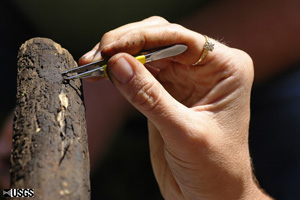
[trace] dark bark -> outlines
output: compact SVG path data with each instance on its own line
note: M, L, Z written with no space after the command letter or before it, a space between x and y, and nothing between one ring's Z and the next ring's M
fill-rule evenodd
M90 199L90 188L88 143L87 139L85 113L81 81L77 80L65 81L60 72L73 68L77 66L69 52L56 43L49 39L43 38L34 38L27 41L21 46L18 56L17 99L15 111L13 141L13 149L11 159L12 166L11 173L11 188L30 188L34 189L36 199L70 199L74 200L79 199Z

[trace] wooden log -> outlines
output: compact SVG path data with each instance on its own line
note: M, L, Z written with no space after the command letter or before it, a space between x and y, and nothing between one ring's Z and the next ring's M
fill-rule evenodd
M69 52L56 43L49 39L43 38L34 38L27 41L21 46L18 56L17 95L16 107L14 112L13 141L13 147L11 159L11 188L30 188L34 189L34 196L38 199L70 199L74 200L79 199L90 199L90 179L89 175L90 171L87 134L86 129L85 110L83 100L82 86L80 80L65 81L60 73L77 66Z

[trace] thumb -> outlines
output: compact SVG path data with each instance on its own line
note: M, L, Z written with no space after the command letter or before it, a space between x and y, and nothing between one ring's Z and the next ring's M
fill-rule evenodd
M125 98L137 109L147 117L153 123L157 126L162 125L166 125L167 121L169 125L172 120L176 120L176 116L178 116L178 107L185 107L174 99L142 64L129 54L123 53L119 53L111 58L108 63L108 69L110 77L114 84Z

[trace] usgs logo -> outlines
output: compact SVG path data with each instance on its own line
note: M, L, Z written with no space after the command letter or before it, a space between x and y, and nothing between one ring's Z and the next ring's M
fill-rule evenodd
M4 189L3 192L3 197L34 197L34 190L32 189Z

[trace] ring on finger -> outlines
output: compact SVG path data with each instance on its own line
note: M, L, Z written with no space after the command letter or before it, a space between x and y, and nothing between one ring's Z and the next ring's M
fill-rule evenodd
M198 61L197 62L193 64L193 66L197 65L205 58L209 51L211 51L211 53L214 49L214 45L216 45L212 43L206 35L202 35L205 37L205 43L203 47L203 51Z

